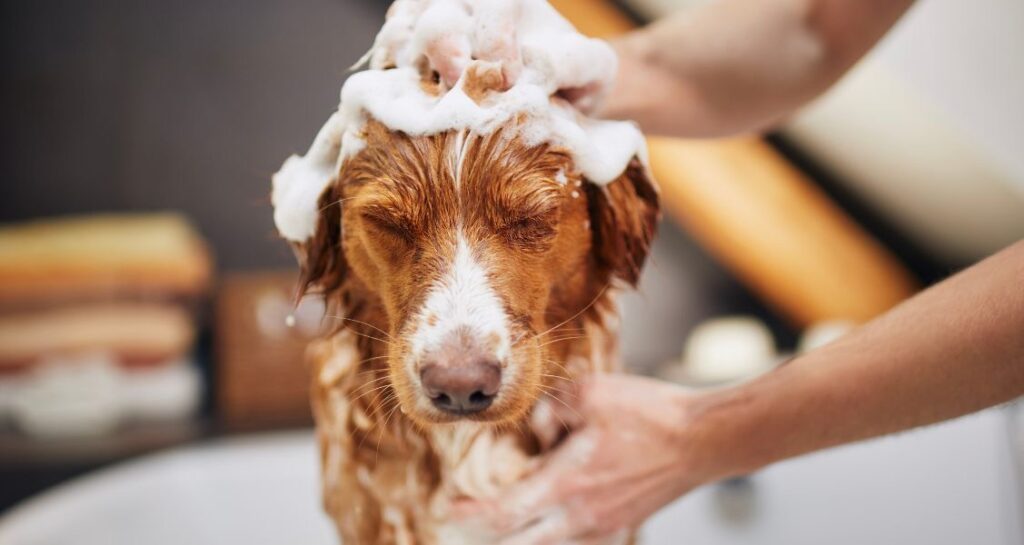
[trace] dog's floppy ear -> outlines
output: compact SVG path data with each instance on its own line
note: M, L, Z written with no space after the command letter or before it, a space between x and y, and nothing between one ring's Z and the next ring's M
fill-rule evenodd
M299 288L301 296L306 293L329 293L339 288L344 281L348 268L342 247L340 187L335 181L319 197L317 223L314 235L306 241L295 245L295 249L301 268Z
M594 250L598 264L607 270L611 276L616 277L635 287L655 233L660 214L659 196L657 187L649 175L647 168L635 157L629 164L623 174L606 186L600 186L590 183L583 184L588 194Z

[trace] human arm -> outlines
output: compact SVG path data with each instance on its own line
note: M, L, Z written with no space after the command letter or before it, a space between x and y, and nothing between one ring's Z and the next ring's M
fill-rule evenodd
M636 120L646 132L687 137L716 137L767 129L830 87L883 36L912 4L912 0L719 0L697 8L682 11L613 41L621 62L616 80L600 112L601 116Z
M778 461L825 448L934 423L1002 403L1024 394L1024 245L1024 240L931 288L835 342L796 359L781 368L743 386L699 395L657 381L618 375L597 376L585 383L560 412L575 428L563 444L550 455L535 474L502 495L500 501L462 504L457 511L464 517L479 517L506 537L502 544L557 544L569 539L595 539L634 527L663 506L701 484L748 473Z

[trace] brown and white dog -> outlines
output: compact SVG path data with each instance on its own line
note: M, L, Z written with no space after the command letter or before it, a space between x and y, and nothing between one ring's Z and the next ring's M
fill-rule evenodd
M545 420L539 402L582 374L613 369L616 364L615 310L612 298L616 284L635 285L659 218L658 193L640 160L635 158L617 180L601 187L579 175L568 152L547 144L524 146L512 126L484 135L455 131L413 138L370 120L362 132L365 147L344 162L335 180L322 195L315 235L297 248L302 268L302 290L321 293L337 321L335 331L310 348L313 371L312 397L321 452L324 504L344 543L353 545L481 543L446 522L445 508L453 498L492 496L529 470L528 459L550 447L560 430Z

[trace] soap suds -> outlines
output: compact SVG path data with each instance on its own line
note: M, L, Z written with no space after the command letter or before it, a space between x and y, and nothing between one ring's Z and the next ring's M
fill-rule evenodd
M315 233L319 197L335 178L343 162L366 147L361 134L367 120L374 119L392 130L420 137L457 129L483 135L521 119L518 136L527 146L547 143L567 149L581 175L591 182L604 185L617 178L635 155L646 161L645 141L633 123L592 119L584 114L598 105L614 77L618 61L608 43L581 35L545 0L396 0L368 55L370 69L351 75L342 88L340 106L320 131L306 155L290 157L273 177L274 220L280 233L289 240L302 243ZM480 97L466 89L467 74L491 71L500 69L500 84ZM437 71L439 92L429 91L422 83Z
M559 169L555 177L555 181L562 186L566 186L568 182L568 179L563 169Z

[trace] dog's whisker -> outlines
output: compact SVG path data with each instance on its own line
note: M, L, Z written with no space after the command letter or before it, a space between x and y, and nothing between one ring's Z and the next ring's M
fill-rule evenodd
M373 367L371 368L356 372L358 373L354 376L360 377L381 373L387 373L386 367ZM389 356L378 356L380 357L370 358L359 363L359 365L367 362L372 360L383 359L387 358Z
M560 389L556 388L555 391L557 392L557 396L561 401L561 397L564 396L570 398L574 401L578 400L578 397L572 392L568 391L564 389ZM552 391L550 387L548 387L548 391Z
M552 394L549 390L542 388L545 394L550 398L558 402L563 405L566 409L570 410L580 421L585 421L585 419L578 411L563 400L557 396ZM558 390L559 393L565 393L561 390ZM570 427L566 426L566 429L571 429ZM553 413L557 416L557 413Z
M556 419L558 419L561 425L564 430L570 430L571 428L565 420L556 412L552 412ZM542 395L549 398L558 400L557 398L550 393L542 390Z
M538 345L538 347L544 347L552 344L556 344L561 342L565 342L573 340L585 339L588 336L584 335L578 335L574 336L571 336L552 339Z
M362 376L380 373L387 373L387 367L372 367L357 372L356 376ZM370 361L378 360L387 358L389 356L375 356L377 357L368 358L361 361L356 365L361 365Z
M537 338L546 334L576 319L590 308L597 303L611 285L611 282L607 282L591 301L578 312L562 322L535 336Z
M400 408L400 403L396 403L395 405L388 414L381 429L381 432L378 437L377 444L375 450L375 466L379 461L379 457L381 441L383 437L383 435L387 430L387 425L390 420L391 416Z
M363 378L369 375L371 376L377 374L385 374L386 376L387 370L385 367L372 367L374 368L365 369L356 373L355 377ZM363 364L364 362L369 360L364 360Z
M562 327L557 329L551 329L546 332L536 334L524 333L518 336L510 345L515 346L522 342L538 339L543 335L547 335L556 331L561 334L587 334L587 327L569 328Z
M578 331L561 331L561 329L557 335L553 335L545 337L545 342L551 340L561 338L565 338L582 336L586 336L587 332L582 330Z
M330 315L328 314L323 317L351 322L369 327L385 336L390 340L394 340L393 336L387 332L367 322L358 320L343 316L335 315Z
M356 397L351 400L351 403L354 403L360 399L361 399L376 392L380 392L392 386L390 383L378 386L371 389L363 392ZM359 391L354 389L353 394L355 391Z
M549 358L542 360L546 363L551 364L562 370L566 372L567 376L571 374L569 370L564 363Z
M374 408L373 412L369 416L370 420L375 419L380 416L380 412L385 409L388 404L397 399L397 393L393 390L384 399L379 401Z
M373 336L366 333L350 329L355 335L363 337L383 343L389 346L393 346L394 344L393 342L386 339L382 339L378 337Z
M373 420L375 416L382 408L392 401L397 399L397 394L392 392L386 398L375 406L371 413L367 418ZM357 451L361 450L367 437L374 435L371 433L365 433L356 448ZM383 429L375 425L378 433L383 433Z
M389 355L384 354L386 355L380 355L367 358L364 359L357 363L357 365L361 365L363 363L379 359L384 359L389 357Z
M323 212L332 206L338 205L339 206L343 203L353 199L357 197L348 197L333 201L327 204L320 208L319 212Z
M384 376L380 377L377 377L373 379L360 384L351 390L353 393L357 392L361 389L374 384L385 381L390 377Z

